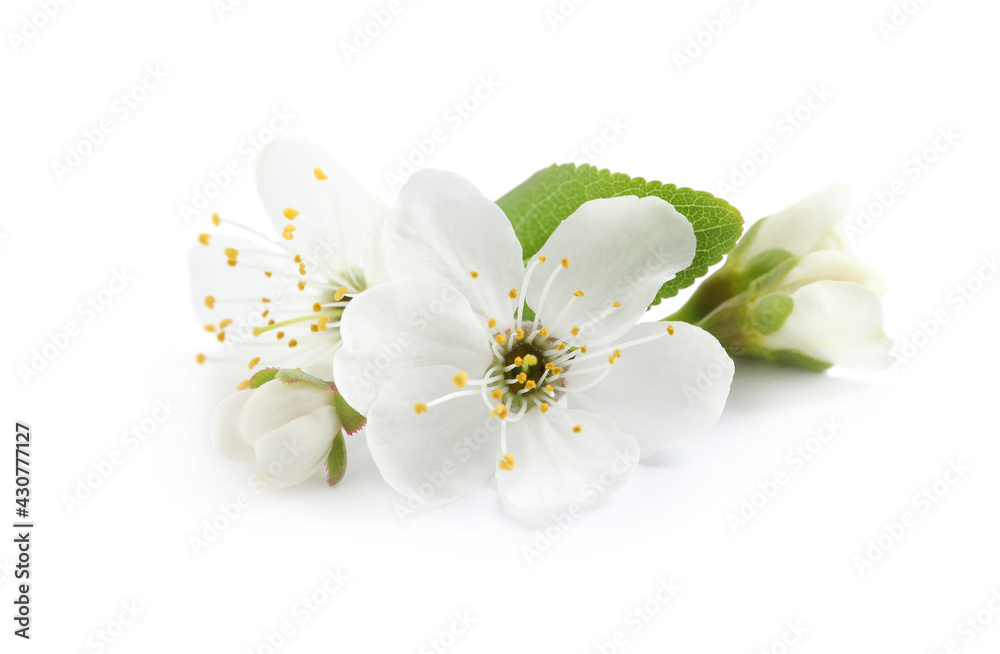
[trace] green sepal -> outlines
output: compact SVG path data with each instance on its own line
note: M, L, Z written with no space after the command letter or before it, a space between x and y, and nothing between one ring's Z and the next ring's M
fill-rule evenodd
M785 322L792 311L794 306L794 300L787 294L776 292L765 296L756 302L749 313L749 319L754 330L761 335L767 335L775 333Z
M332 386L330 383L297 369L281 369L277 374L275 378L279 381L288 384L305 383L323 390L331 390Z
M251 377L250 382L250 389L256 389L268 382L273 380L281 370L280 368L266 368L261 370L260 370Z
M328 485L333 486L340 482L343 478L346 471L347 463L347 456L346 445L343 433L339 430L334 438L332 446L326 460L327 480Z
M350 406L338 391L334 397L334 407L338 415L339 420L345 431L349 434L354 434L366 425L366 417L361 414Z

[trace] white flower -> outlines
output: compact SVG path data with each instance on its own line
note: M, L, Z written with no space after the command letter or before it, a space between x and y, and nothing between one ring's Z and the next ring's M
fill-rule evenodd
M587 503L621 486L639 458L705 433L716 423L728 394L734 366L717 341L703 330L686 324L638 323L663 283L690 265L696 242L690 222L660 198L621 197L587 202L560 224L526 268L515 232L503 212L460 176L426 170L411 177L387 223L386 248L393 282L365 292L345 309L340 330L345 343L334 358L335 379L346 401L368 417L367 436L376 465L393 489L429 504L441 504L469 493L495 474L501 498L516 508L542 510ZM534 310L534 319L523 314L523 301Z
M703 282L686 306L670 318L692 321L715 335L732 355L753 357L820 370L836 365L863 371L875 371L887 368L892 341L883 332L882 306L878 296L886 291L886 284L880 275L847 249L839 224L853 203L849 186L837 184L821 190L792 206L757 222L748 230L721 268Z
M272 142L261 152L256 169L258 191L279 236L269 236L242 224L213 216L215 226L226 225L244 233L246 237L202 233L191 257L191 278L196 310L210 332L236 355L245 357L251 370L289 362L325 379L332 375L332 354L340 344L339 319L345 305L361 291L388 280L382 243L382 228L387 207L369 193L321 149L305 141L285 139Z
M341 426L334 404L335 391L327 384L289 383L273 379L254 389L240 390L223 400L214 411L210 428L212 443L222 455L237 461L256 461L260 467L257 475L272 488L281 488L298 484L313 476L324 464Z

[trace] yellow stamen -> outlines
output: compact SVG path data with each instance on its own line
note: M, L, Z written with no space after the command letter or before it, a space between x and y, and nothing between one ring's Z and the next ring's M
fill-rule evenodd
M546 393L550 394L554 394L554 389L552 385L546 385L544 389Z
M613 357L617 359L620 358L621 358L621 353L619 349L615 349L613 353Z
M667 328L667 333L670 335L674 335L675 331L674 327L672 325L668 325Z
M540 405L539 403L539 408L542 413L544 413L548 410L550 405L547 403L541 403Z
M498 403L494 409L491 413L491 417L498 418L502 420L506 418L509 414L509 410L504 404Z
M508 453L501 459L498 465L501 469L509 471L513 469L515 464L514 457Z
M292 339L288 342L288 346L290 347L294 347L297 346L297 341L296 339Z
M211 235L207 233L203 233L199 235L198 239L201 244L208 246L210 242Z
M206 324L204 327L205 331L210 332L214 332L217 330L216 329L215 325L211 324Z
M249 368L252 369L260 362L260 357L253 357L255 358L251 359L248 365Z
M616 308L621 307L623 303L619 302L613 302L612 306Z
M491 394L494 399L501 400L503 395L503 393L501 389L496 389Z
M277 339L279 340L283 339L285 334L284 333L283 331L278 331L276 334Z
M235 267L237 264L237 260L233 259L229 259L228 261L227 259L227 265L231 267Z
M204 302L207 308L210 309L214 309L215 298L210 295L205 297Z
M569 268L570 264L569 265L569 260L568 258L564 258L561 260L561 264L563 268Z
M220 219L218 213L213 213L212 217L212 221L215 226L219 226L220 224Z
M306 281L299 281L297 285L299 291L303 291L306 285Z
M319 302L315 302L312 308L314 310L313 311L317 313L321 311L322 310L322 306Z
M324 316L319 319L317 325L318 331L327 331L327 324L329 321L329 316Z
M337 290L334 297L335 301L341 301L345 296L349 289L345 286L340 286Z
M474 279L478 278L479 274L477 271L473 270L471 271L470 272L470 276Z
M610 354L608 358L610 366L611 365L614 365L615 361L615 358L613 354L611 356Z
M272 272L266 271L264 273L266 277L270 278L272 276Z
M496 342L500 345L505 345L506 343L506 337L502 334L498 333L495 337Z
M509 291L508 296L512 299L516 299L518 295L517 289L513 288Z
M539 331L539 335L542 337L548 337L549 333L549 332L548 328L541 328Z
M488 322L488 327L492 329L493 328L495 327L497 323L496 319L492 318L490 318Z
M580 328L576 326L573 326L571 330L571 334L572 336L576 336L580 333Z
M415 413L419 415L423 413L427 413L428 409L427 405L424 403L416 403L414 406Z
M289 220L293 220L301 213L293 208L286 208L283 212L284 217Z
M220 343L225 341L225 332L221 332L217 334L217 339Z
M563 350L567 347L566 343L561 343L555 348L558 350Z
M219 323L219 327L220 329L224 329L234 322L230 319L224 319Z
M321 168L316 167L313 172L316 179L320 180L324 180L328 179L327 175L323 172Z
M520 357L516 357L513 363L514 363L515 366L521 366L524 360Z
M515 335L518 340L523 339L524 337L524 333L523 329L519 328L515 330Z
M302 262L302 258L300 254L296 254L294 258L294 262L296 263L300 263Z
M517 374L516 379L519 383L523 384L526 382L527 378L526 373L522 373Z
M298 271L300 275L305 275L306 273L305 265L300 263Z
M237 385L237 390L239 391L244 390L250 387L250 381L251 380L247 379L242 381Z
M546 261L548 259L544 256L539 256L538 258L538 262L543 265Z
M531 390L535 388L536 386L536 382L532 380L527 380L529 381L525 382L524 387L527 390Z
M584 297L585 295L583 291L582 290L578 290L574 292L574 296L577 297Z
M580 433L582 430L582 425L577 425L573 427L573 432L576 433Z
M452 380L456 387L462 390L466 385L468 377L467 373L464 371L460 371L457 375L453 376Z
M196 362L200 365L204 364L206 359L206 355L202 353L198 353L196 356Z
M230 247L224 249L225 256L231 260L236 260L239 253L237 249Z

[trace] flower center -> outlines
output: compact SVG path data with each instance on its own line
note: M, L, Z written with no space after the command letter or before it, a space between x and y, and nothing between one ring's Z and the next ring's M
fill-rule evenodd
M505 405L510 412L519 415L538 406L544 412L565 393L561 375L580 348L569 348L558 340L550 336L547 329L525 321L513 329L497 335L494 348L494 361L483 378L491 381L488 387L494 401Z

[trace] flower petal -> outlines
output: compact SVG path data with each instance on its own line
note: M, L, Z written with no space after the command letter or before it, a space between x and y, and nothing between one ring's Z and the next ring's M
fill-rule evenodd
M362 414L366 414L384 384L403 372L432 365L445 364L455 365L474 377L483 375L493 358L485 331L474 315L467 299L453 287L424 281L405 281L387 284L371 289L353 299L346 308L341 320L340 332L343 342L334 359L334 379L345 400Z
M580 342L590 345L611 342L634 326L653 300L661 285L689 266L695 256L696 239L690 222L661 198L627 196L586 202L557 227L538 254L547 260L533 272L532 282L526 293L528 304L537 312L541 323L559 338L568 338L573 326L580 329ZM552 273L556 274L544 299L542 293ZM564 259L568 260L569 268L561 267ZM584 292L582 298L574 295L579 291Z
M788 349L800 352L815 359L863 371L875 371L884 369L890 365L889 352L893 342L884 335L882 309L879 298L869 289L859 284L841 281L820 281L802 287L790 295L794 303L791 314L776 332L765 337L764 342L772 350Z
M246 443L254 447L260 438L265 434L325 406L331 406L333 402L334 390L323 390L305 383L289 383L273 380L257 388L242 410L240 418L240 432Z
M512 321L514 305L508 295L511 289L519 289L524 275L521 246L508 219L499 207L480 193L469 181L455 174L431 170L415 173L400 192L397 204L387 220L386 251L393 280L424 279L454 286L467 297L481 323L495 317L504 328Z
M479 488L491 474L499 459L499 421L491 417L479 393L458 397L428 408L426 412L417 414L414 407L419 403L427 404L436 399L457 391L451 380L460 370L453 366L432 366L403 373L386 384L368 413L367 438L374 461L390 486L402 494L430 505L438 505L455 500Z
M592 503L618 489L627 481L639 458L639 447L634 438L621 432L611 419L588 412L553 407L544 414L537 410L528 411L521 419L507 425L507 449L515 462L511 470L496 469L498 491L503 501L519 509L530 512L549 511Z
M254 391L244 390L232 394L221 401L215 408L210 423L210 432L211 440L217 451L225 457L238 461L255 461L254 449L244 441L240 434L239 428L241 411L248 399Z
M623 337L623 342L664 334L660 338L623 349L608 375L592 388L575 394L572 389L584 387L593 379L578 379L568 370L565 382L570 393L570 405L613 419L620 429L637 440L643 459L664 448L676 446L707 433L717 422L727 400L734 371L734 364L721 345L712 335L698 327L680 322L669 323L674 332L671 336L663 322L639 324Z
M290 224L296 228L293 241L301 238L315 247L321 244L329 246L332 259L341 272L354 267L363 269L370 286L376 281L385 281L381 231L387 207L350 175L323 149L308 141L284 138L273 141L264 148L257 161L256 175L259 194L279 234ZM291 221L284 215L287 208L300 213ZM316 171L317 167L327 179L318 179Z
M887 284L880 274L860 259L849 252L840 250L818 250L805 255L801 260L785 277L781 282L782 291L789 293L813 282L825 280L854 282L867 287L880 296L887 291Z
M813 250L817 244L824 240L851 208L853 201L853 196L850 186L843 184L834 184L818 191L788 208L762 219L754 238L748 245L747 249L741 253L744 260L748 261L758 253L775 248L783 249L797 256L802 256Z
M330 406L323 406L264 433L256 442L255 448L256 458L271 487L280 488L299 483L312 474L324 461L340 426L335 409Z

